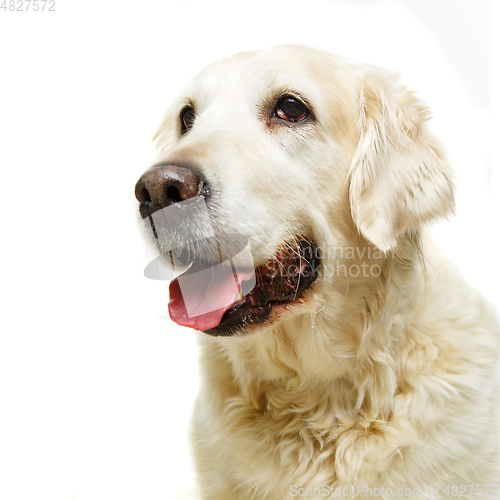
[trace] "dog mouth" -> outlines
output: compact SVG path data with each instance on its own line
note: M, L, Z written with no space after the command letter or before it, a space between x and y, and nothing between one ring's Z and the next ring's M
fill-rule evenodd
M182 326L187 326L214 336L229 336L246 331L251 326L270 322L280 314L275 314L300 301L305 291L311 287L317 277L319 268L319 258L316 245L310 239L300 239L295 243L278 252L273 259L260 266L253 268L238 268L238 264L214 266L200 274L196 261L186 275L181 275L170 283L169 313L172 320Z

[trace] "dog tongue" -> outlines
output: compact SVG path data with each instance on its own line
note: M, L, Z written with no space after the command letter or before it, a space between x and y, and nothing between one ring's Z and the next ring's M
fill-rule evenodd
M168 306L171 319L177 324L199 330L208 330L218 326L224 314L239 298L241 283L253 276L253 272L238 273L234 275L230 272L185 274L180 276L171 282L169 288L170 298Z

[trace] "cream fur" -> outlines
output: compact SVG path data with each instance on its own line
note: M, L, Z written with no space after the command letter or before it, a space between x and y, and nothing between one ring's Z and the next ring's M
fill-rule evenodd
M248 235L256 264L265 262L298 234L312 236L323 253L321 276L302 301L268 325L233 338L214 338L198 333L202 351L202 386L194 412L193 443L204 500L291 499L291 486L310 488L326 485L339 488L363 486L392 488L394 498L398 487L422 488L439 487L440 497L447 485L500 485L500 401L495 372L500 346L498 325L491 310L478 293L466 283L425 234L423 224L447 216L453 209L452 173L440 145L427 127L428 113L415 94L400 85L395 75L376 67L354 63L316 50L282 45L265 51L237 54L209 66L188 87L168 111L157 133L158 159L199 166L215 189L209 215L218 231L235 231ZM269 124L267 103L281 90L298 93L311 105L316 121L295 126ZM187 101L194 104L197 114L194 128L181 138L178 114ZM381 272L363 276L340 272L331 277L325 270L362 264Z

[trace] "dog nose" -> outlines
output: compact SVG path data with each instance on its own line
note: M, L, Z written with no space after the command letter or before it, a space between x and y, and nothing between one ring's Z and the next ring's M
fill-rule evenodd
M135 195L140 204L139 209L142 217L145 218L157 211L178 202L193 198L201 194L204 184L202 178L190 169L182 166L174 165L158 165L151 168L141 176L135 187Z

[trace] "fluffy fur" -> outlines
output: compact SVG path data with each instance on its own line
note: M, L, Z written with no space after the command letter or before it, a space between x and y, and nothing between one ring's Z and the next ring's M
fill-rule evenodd
M324 498L325 485L342 497L344 487L392 488L392 499L400 487L435 489L444 499L446 485L500 485L500 429L499 396L495 373L500 341L496 319L480 295L468 285L425 234L424 224L449 215L453 209L452 172L439 143L427 128L429 113L413 92L399 85L397 76L377 67L350 62L323 52L294 46L281 46L264 51L237 54L208 66L188 87L168 111L156 135L160 161L197 166L213 188L208 213L217 232L239 232L248 236L258 266L299 235L313 238L323 254L319 279L301 301L274 315L270 323L232 338L213 338L200 333L203 382L194 412L193 443L204 500L287 499L301 487ZM315 119L299 124L280 123L270 117L278 95L297 94L309 105ZM181 137L179 113L188 102L196 109L194 128Z

